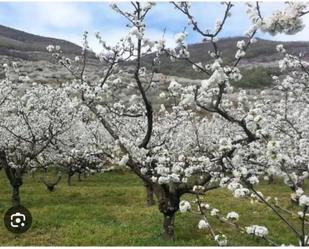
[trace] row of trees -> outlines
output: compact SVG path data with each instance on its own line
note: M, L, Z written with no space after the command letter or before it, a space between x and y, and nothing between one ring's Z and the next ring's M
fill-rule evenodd
M44 172L50 167L58 166L59 170L67 172L69 183L71 177L76 173L99 172L103 170L103 165L107 159L103 152L99 150L97 145L100 138L100 129L96 129L96 124L93 122L86 122L82 120L83 115L83 110L79 107L77 102L70 98L65 89L48 86L34 83L30 84L20 76L19 67L15 62L10 65L4 65L6 77L1 82L1 94L0 92L1 104L0 109L1 117L0 126L2 139L0 148L1 160L1 166L4 170L12 188L12 205L20 205L20 197L19 190L23 183L23 175L38 170Z
M47 47L53 58L71 73L75 79L57 88L45 85L13 82L10 78L10 67L6 65L6 79L1 82L0 97L1 110L0 131L2 136L0 160L12 187L14 206L19 204L19 191L23 174L34 168L61 165L74 172L79 168L97 169L111 163L129 167L143 182L147 189L149 204L153 203L152 196L154 194L163 217L164 238L174 239L175 214L178 210L189 211L192 205L180 198L185 194L196 195L198 208L202 218L198 225L200 229L208 229L219 246L227 244L227 236L215 232L207 218L207 211L222 220L215 208L210 210L199 197L214 189L227 187L236 198L253 198L268 206L274 213L295 235L303 246L308 244L308 224L306 219L309 203L309 198L303 191L304 180L308 177L309 150L308 104L308 63L303 60L302 55L291 55L281 45L276 48L283 57L279 64L282 74L274 77L274 87L270 96L262 93L260 98L249 96L244 90L234 91L232 84L242 78L239 64L253 44L258 42L255 37L258 32L295 34L303 28L302 16L309 14L305 3L286 3L286 9L277 11L264 18L259 2L247 4L247 12L252 23L244 39L235 44L238 49L233 62L227 65L223 60L218 41L218 37L228 21L234 6L231 2L222 3L225 9L221 20L217 21L214 28L205 30L200 26L191 11L190 4L185 2L170 3L188 20L188 25L201 36L201 40L211 43L213 48L210 52L212 59L206 64L192 60L186 42L187 35L184 31L175 36L176 48L166 48L164 34L161 40L153 41L145 37L146 24L145 19L155 4L149 3L131 2L131 8L124 10L115 4L111 4L112 8L128 21L129 32L116 44L110 46L97 34L102 50L98 57L103 64L101 79L95 82L89 81L85 71L89 49L86 32L82 54L74 59L65 57L60 47L52 45ZM293 200L300 206L300 229L290 222L282 213L282 207L263 196L256 188L261 179L274 176L282 177L291 190ZM172 79L167 90L162 92L153 78L163 56L169 56L172 62L184 60L190 63L195 70L206 75L199 85L184 86ZM268 236L268 229L255 224L245 228L235 227L275 244ZM155 54L152 67L145 69L142 57L151 52ZM134 59L134 73L123 71L122 62ZM232 225L238 214L232 211L224 221ZM151 100L152 94L161 99L161 106L154 106ZM13 70L18 75L18 68L13 64Z

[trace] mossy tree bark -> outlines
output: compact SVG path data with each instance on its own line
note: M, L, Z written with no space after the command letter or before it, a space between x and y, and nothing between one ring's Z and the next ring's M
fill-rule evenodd
M178 210L179 210L180 194L174 189L172 185L161 185L155 184L151 186L153 186L154 192L158 200L159 204L159 210L163 215L163 238L167 240L174 240L175 238L175 215Z

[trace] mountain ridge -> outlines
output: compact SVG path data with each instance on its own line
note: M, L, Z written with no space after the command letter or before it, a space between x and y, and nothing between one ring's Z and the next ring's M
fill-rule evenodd
M276 41L257 38L257 42L251 45L250 49L247 52L245 57L241 60L240 67L250 69L248 68L261 67L276 67L278 61L283 56L276 51L276 46L279 44L283 44L287 51L292 54L296 54L303 53L304 59L309 61L309 42L303 41ZM192 65L188 62L181 60L171 63L169 58L162 56L160 62L159 71L165 74L183 76L191 76L188 78L198 78L202 76L202 73L197 73L192 69ZM217 43L220 52L222 52L224 62L229 63L235 61L235 55L237 50L236 43L240 40L245 39L247 37L237 36L235 37L227 37L219 39ZM190 53L190 58L193 62L211 63L212 59L209 54L208 51L212 50L212 45L208 40L207 42L197 43L188 45L188 49ZM147 67L151 68L151 63L155 55L153 54L149 54L144 57L143 60Z
M305 59L309 61L309 42L305 41L276 41L257 38L257 43L252 45L239 65L244 69L244 76L240 86L251 87L252 85L267 86L271 83L271 77L277 70L278 61L282 56L276 50L276 45L283 44L289 53L296 54L302 52ZM51 61L51 57L46 48L49 44L56 45L60 45L65 55L70 57L80 55L82 48L75 44L66 40L36 35L1 25L0 26L0 58L6 57L28 61ZM165 75L180 77L190 79L204 79L205 75L194 71L191 64L185 61L179 61L172 63L167 56L161 56L161 62L157 71ZM217 43L219 48L223 55L223 59L225 63L231 62L235 60L235 54L237 49L236 44L238 40L247 39L239 35L234 37L228 37L220 38ZM189 44L188 46L191 56L191 60L195 62L211 63L212 59L207 52L213 48L209 41L207 42ZM92 71L100 72L101 66L98 60L93 53L89 53L91 54ZM143 63L147 68L151 68L153 58L155 54L147 54L142 59ZM124 66L132 66L136 63L134 61L125 62Z
M10 56L16 58L28 60L37 60L46 59L46 53L47 55L46 47L51 44L55 44L60 45L62 49L65 54L72 54L76 55L81 53L82 48L78 45L63 39L52 38L33 34L16 29L1 25L0 26L0 55Z

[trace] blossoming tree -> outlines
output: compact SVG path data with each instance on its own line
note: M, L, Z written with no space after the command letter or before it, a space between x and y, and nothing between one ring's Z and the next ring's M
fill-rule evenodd
M1 83L0 131L2 139L0 145L0 156L1 164L4 169L12 189L12 204L15 206L20 205L20 199L19 190L23 183L23 174L41 166L38 162L38 157L51 146L57 137L67 131L71 126L75 111L74 105L70 101L66 93L61 89L55 89L49 86L45 85L30 84L26 81L20 78L10 77L15 73L9 73L10 67L4 64L6 72L6 77ZM13 64L14 70L17 75L19 74L17 64Z
M80 102L107 132L112 156L115 163L128 166L157 197L159 209L163 216L164 236L169 239L174 238L174 220L176 211L190 208L188 203L180 203L181 196L187 193L194 194L198 198L206 192L217 187L226 187L233 192L235 197L244 197L252 194L272 209L279 218L283 220L301 240L301 244L305 246L305 231L301 234L259 193L255 190L254 185L259 182L259 178L269 174L269 165L270 159L277 161L277 142L273 140L281 136L281 131L273 128L277 120L271 120L272 113L268 112L269 116L264 115L269 103L264 99L250 98L244 90L233 93L232 83L241 79L242 75L238 66L252 44L256 43L255 35L260 30L273 34L280 33L293 34L303 29L302 16L308 13L303 3L289 3L284 11L279 10L267 17L263 17L259 3L249 4L247 9L252 25L246 34L246 39L236 42L237 50L234 61L229 64L223 61L218 42L218 37L229 18L233 4L229 2L223 3L225 9L222 19L216 23L214 30L203 31L191 12L190 6L187 2L172 3L177 10L184 14L194 31L201 35L203 40L211 43L213 48L209 53L212 59L205 65L199 62L192 61L186 42L186 33L181 33L176 36L176 49L166 49L164 35L160 41L152 41L145 36L146 27L145 20L154 3L131 2L131 8L124 10L114 3L110 6L128 21L129 33L114 46L107 45L97 33L97 37L102 46L102 52L98 56L103 65L103 75L99 81L90 81L85 72L89 50L86 32L84 36L84 48L81 55L73 60L65 57L59 47L51 45L48 49L56 60L71 72L75 80L66 86L73 96L79 96ZM171 80L167 92L159 92L154 77L154 66L160 63L160 56L169 55L172 61L183 60L191 63L194 70L205 73L205 79L198 85L184 87L175 80ZM198 228L209 228L218 245L224 245L228 242L225 235L216 234L209 225L202 203L198 201L199 210L204 217L199 223ZM269 230L261 226L253 225L246 228L246 232L266 239ZM144 68L142 57L151 51L156 55L151 68ZM126 72L118 65L127 60L134 61L134 73ZM160 97L163 103L160 107L153 105L152 95ZM227 215L227 220L238 220L238 215L232 212ZM299 202L307 208L306 195ZM288 171L284 170L287 177L291 175ZM301 108L307 108L305 103Z
M228 18L233 5L229 3L223 3L226 7L222 21L217 22L214 31L208 30L204 31L198 24L190 10L190 4L183 3L173 3L175 7L187 17L194 30L213 45L213 51L209 51L214 62L204 65L198 62L193 62L190 58L190 54L185 43L186 34L182 33L177 36L178 49L166 51L173 61L178 59L185 60L192 64L194 69L204 73L208 79L201 82L201 86L196 87L194 91L194 101L198 111L202 110L222 120L216 129L226 123L225 130L214 139L218 141L217 146L206 146L206 150L211 155L212 161L222 168L219 179L221 187L227 186L229 190L233 191L236 198L245 197L250 195L265 204L287 225L300 241L300 245L307 245L308 241L305 227L307 207L307 197L301 188L303 180L308 176L307 147L307 131L302 114L306 115L308 104L307 90L308 64L298 57L287 54L282 46L278 46L278 50L286 55L280 63L281 69L292 68L291 75L285 76L283 80L277 77L278 88L284 97L280 102L265 96L261 99L256 98L250 101L243 90L237 93L238 98L235 102L230 94L233 89L230 83L241 78L240 72L237 67L251 45L256 42L254 37L258 30L274 34L282 32L289 34L293 34L303 29L302 16L309 13L304 3L287 3L288 7L283 11L279 10L268 17L263 18L259 2L255 4L248 3L248 13L253 24L247 33L247 40L238 41L236 45L238 49L235 55L235 60L230 66L223 62L217 38ZM300 205L304 207L300 219L301 232L278 211L278 203L272 205L260 192L256 191L254 185L259 184L259 178L270 174L272 172L284 177L287 184L296 192L292 197L299 199ZM199 224L199 229L208 228L219 245L227 244L226 235L216 235L209 224L198 197L198 207L204 217ZM242 230L250 234L265 238L268 233L267 228L254 225ZM238 216L229 212L227 219ZM212 210L214 217L216 212Z

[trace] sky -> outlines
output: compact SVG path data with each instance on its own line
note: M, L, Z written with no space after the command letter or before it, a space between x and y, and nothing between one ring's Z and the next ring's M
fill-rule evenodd
M98 52L100 51L100 46L94 35L95 32L100 32L103 39L111 44L123 37L128 29L126 26L127 20L112 10L107 2L0 2L0 24L38 35L64 39L80 45L82 41L82 33L87 30L89 33L89 42L92 49ZM186 18L180 13L169 3L160 2L150 11L146 21L147 28L146 37L153 39L159 39L165 30L165 38L170 47L174 44L174 37L176 33L183 31L187 24ZM223 14L224 8L219 2L196 2L192 4L192 12L201 26L205 29L214 27L216 20L221 19ZM246 8L244 3L238 1L232 9L232 16L228 21L221 34L220 37L226 37L243 35L247 30L249 26L249 20L245 12ZM258 37L267 39L278 40L305 40L309 41L309 17L308 15L303 19L307 26L303 31L294 36L280 35L273 37L267 34L259 33ZM262 4L261 8L263 15L269 15L272 11L283 8L283 2L268 2ZM189 35L188 43L193 43L200 42L202 38L188 27L186 30ZM128 8L129 3L122 2L118 5L124 9Z

